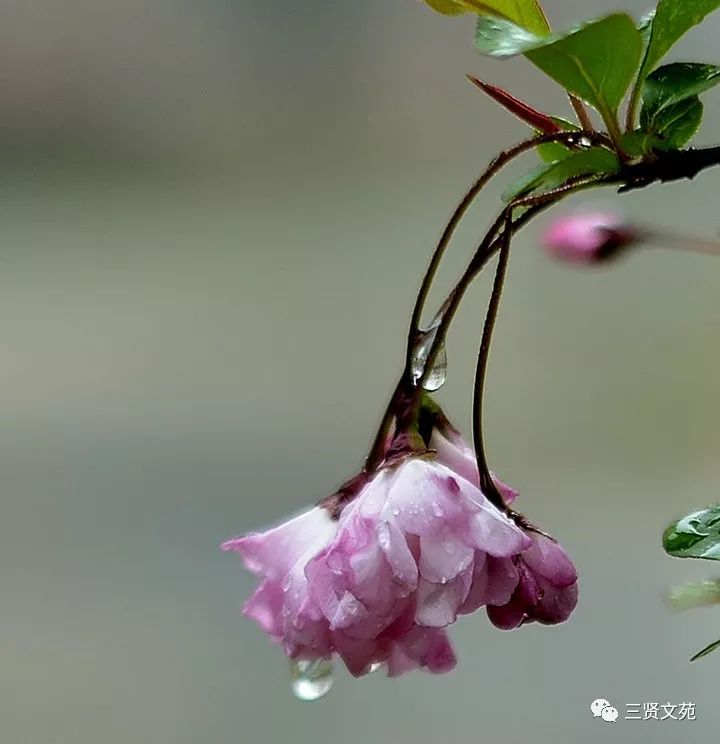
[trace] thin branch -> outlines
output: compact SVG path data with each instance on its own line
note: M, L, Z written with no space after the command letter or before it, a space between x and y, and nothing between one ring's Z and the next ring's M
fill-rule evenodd
M595 145L610 145L607 135L592 131L575 131L573 132L563 132L537 136L522 142L500 153L489 165L464 196L456 208L446 226L436 247L418 293L413 310L408 334L406 356L406 371L411 368L414 349L425 304L432 284L443 256L458 225L474 200L489 181L506 165L520 155L543 144L560 143L570 146L577 145L580 140L584 139Z
M499 256L491 295L483 327L482 337L477 359L473 395L473 441L479 474L480 489L489 501L503 511L507 511L507 505L492 479L485 450L483 430L483 404L485 384L491 340L497 319L509 257L511 241L515 225L512 219L513 209L525 207L536 210L554 204L565 196L597 184L600 179L586 177L565 184L553 190L534 196L520 197L507 206L500 216L504 223L502 232L495 241L499 249Z
M507 206L495 220L478 247L466 270L443 304L445 310L436 332L432 347L428 355L423 375L418 385L422 385L433 365L440 348L444 342L449 327L466 290L482 269L487 261L499 247L500 243L496 242L496 236L505 223L507 211L522 207L533 207L552 204L573 193L612 182L602 176L581 176L569 180L561 186L534 196L520 197Z
M482 338L478 355L475 377L473 400L473 440L479 474L480 491L501 510L505 510L507 505L493 482L488 465L484 446L482 405L491 339L497 318L510 251L512 232L512 208L505 210L505 225L500 237L499 256L491 295L483 328Z
M677 180L692 179L705 169L720 165L720 146L697 149L675 150L665 152L655 151L653 159L632 165L625 165L614 180L621 184L620 192L643 188L655 182L665 183Z
M365 466L368 471L375 469L382 460L386 441L394 418L396 401L406 386L406 372L411 369L412 355L421 317L429 290L444 252L457 225L472 201L488 180L515 156L545 142L564 141L569 147L575 144L574 137L588 139L593 144L608 145L608 137L605 133L579 131L554 135L544 135L522 143L498 156L462 200L452 217L437 246L416 301L408 341L406 366L388 405ZM620 184L620 191L642 188L653 183L693 178L704 169L720 164L720 146L710 148L654 153L654 160L625 165L617 175L595 178L581 179L552 192L542 195L547 201L525 202L526 211L512 221L512 234L516 232L537 214L568 194L596 186ZM450 323L468 286L501 245L502 236L496 236L504 221L504 212L486 234L461 279L445 300L437 316L440 320L433 345L428 355L423 375L417 386L421 389L426 374L431 370L438 352L444 341Z

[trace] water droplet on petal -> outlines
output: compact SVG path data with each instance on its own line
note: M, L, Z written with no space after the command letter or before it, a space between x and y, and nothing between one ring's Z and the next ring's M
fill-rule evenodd
M296 698L302 701L313 701L319 699L329 692L333 683L333 665L329 658L322 658L312 660L300 659L291 662L291 689Z
M444 513L440 505L436 502L432 502L431 507L434 515L439 518L443 516L445 514Z
M380 670L384 668L384 663L380 662L375 662L370 665L368 672L370 674Z
M414 382L418 383L423 376L426 364L436 336L437 324L422 333L422 340L416 344L413 356L412 373ZM445 383L447 377L447 354L444 344L442 344L429 371L423 384L423 388L431 393L437 390Z

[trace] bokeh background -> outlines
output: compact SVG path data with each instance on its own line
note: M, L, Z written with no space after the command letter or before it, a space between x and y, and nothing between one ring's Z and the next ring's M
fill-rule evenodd
M480 614L462 619L451 631L461 663L445 679L417 674L392 682L376 674L355 682L341 670L331 694L314 704L291 697L287 662L239 612L254 583L234 556L217 550L222 539L269 524L328 493L360 465L397 374L409 309L431 250L455 202L495 151L527 135L522 127L466 83L470 71L544 108L565 113L565 99L523 61L491 62L472 52L472 19L443 19L415 0L273 2L214 0L5 2L0 6L0 415L2 641L0 645L0 740L9 744L187 744L200 742L450 744L473 741L644 742L710 741L716 735L719 656L691 665L688 656L720 634L720 610L674 615L662 604L664 591L679 580L713 575L713 565L671 560L659 548L660 531L671 518L717 499L720 480L720 259L648 249L606 270L585 273L553 264L536 247L543 220L527 229L515 246L490 370L487 430L493 468L521 491L522 507L566 544L582 573L581 602L569 625L498 632ZM695 181L599 202L656 226L717 237L719 172L707 172ZM470 295L449 341L450 379L440 398L452 418L467 429L472 371L489 282L485 277ZM697 722L603 722L591 718L588 704L598 696L616 703L695 702ZM491 188L458 236L439 280L447 289L497 206L501 183ZM559 27L613 9L616 2L546 0L552 22ZM720 15L691 34L673 56L716 61ZM703 141L720 141L720 99L709 93ZM623 6L639 15L646 3L630 0Z

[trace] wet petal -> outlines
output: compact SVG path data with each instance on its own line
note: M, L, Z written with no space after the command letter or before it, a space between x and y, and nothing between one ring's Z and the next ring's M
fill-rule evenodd
M421 576L428 581L438 583L446 583L452 580L460 573L472 565L474 556L475 550L460 540L447 526L441 533L426 535L420 538L420 558L418 567Z
M337 523L333 522L325 509L315 507L290 520L262 533L254 533L227 541L221 546L224 551L234 551L240 553L247 569L253 573L277 580L281 580L301 557L309 551L319 551L330 541L337 531Z

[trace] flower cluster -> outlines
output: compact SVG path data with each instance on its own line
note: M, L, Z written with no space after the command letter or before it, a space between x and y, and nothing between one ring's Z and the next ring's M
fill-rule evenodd
M457 661L445 629L461 615L472 613L484 606L493 625L508 629L533 621L549 624L565 621L574 608L577 596L577 573L560 544L529 526L513 512L503 513L481 493L474 455L456 434L434 430L427 450L386 462L374 473L354 480L356 495L338 509L332 498L269 531L229 540L222 548L239 552L249 570L263 579L243 610L293 659L318 659L339 655L353 675L360 676L382 662L391 677L417 667L440 673L452 669ZM507 504L518 495L498 480L494 483Z

